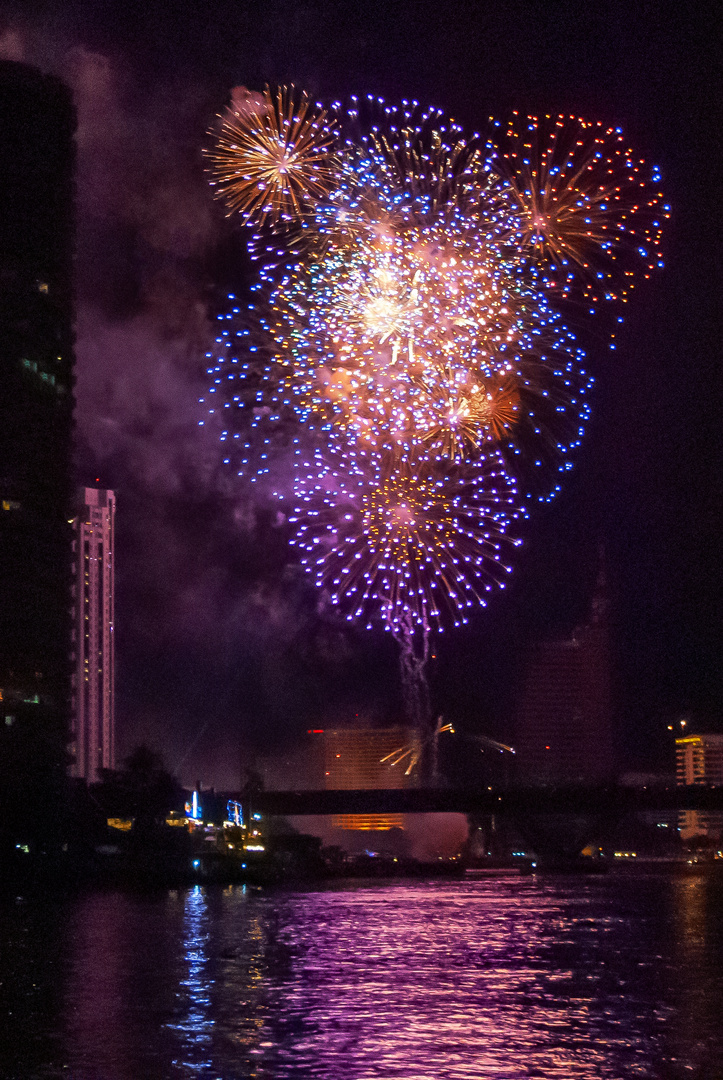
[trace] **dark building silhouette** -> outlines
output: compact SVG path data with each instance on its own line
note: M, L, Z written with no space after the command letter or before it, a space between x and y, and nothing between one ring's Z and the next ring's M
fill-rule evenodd
M23 64L2 61L0 65L0 691L0 828L8 828L10 819L20 821L33 797L45 799L63 785L70 700L70 591L72 519L73 309L72 290L75 116L70 91L59 81Z
M516 712L516 743L518 775L523 782L553 784L572 782L600 782L612 778L614 769L612 724L613 720L609 639L609 611L604 574L601 570L596 587L589 622L575 630L571 638L534 644L529 650Z

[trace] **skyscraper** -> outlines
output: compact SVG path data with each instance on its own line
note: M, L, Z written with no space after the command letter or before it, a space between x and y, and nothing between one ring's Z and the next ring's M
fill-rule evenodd
M687 735L676 739L676 777L678 785L705 784L723 785L723 734ZM723 838L723 813L712 811L684 810L679 813L679 829L682 839L687 840L694 836L702 836L717 840Z
M589 622L574 631L570 638L535 644L529 651L517 708L516 723L516 758L520 780L533 783L600 782L613 778L612 706L608 614L605 577L602 569L597 582Z
M72 727L73 775L91 782L98 781L100 768L113 769L115 764L114 695L114 548L115 494L109 490L82 488L80 492L80 512L75 521L73 598L74 602L73 652L74 660Z
M70 696L70 607L73 375L73 315L72 292L75 116L69 89L56 79L23 64L0 61L0 423L0 831L32 830L46 801L55 799L65 778Z

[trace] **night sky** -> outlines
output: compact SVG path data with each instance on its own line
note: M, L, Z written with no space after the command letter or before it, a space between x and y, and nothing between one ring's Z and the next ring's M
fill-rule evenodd
M77 427L79 480L117 489L118 730L122 753L147 740L184 779L233 785L252 754L291 743L306 728L365 718L380 722L400 719L395 650L387 635L351 629L326 611L292 562L284 530L220 465L219 446L199 423L213 313L225 291L249 281L242 237L210 197L201 161L204 132L234 86L294 81L320 99L366 92L438 105L471 130L492 114L504 120L511 110L569 112L622 126L630 144L660 169L673 216L663 240L664 270L634 291L615 353L606 350L603 326L586 330L587 363L597 379L587 440L561 498L532 518L510 587L464 629L441 640L433 673L434 700L445 716L468 730L510 737L510 709L524 641L570 631L586 614L603 544L613 610L621 765L627 769L672 766L667 724L685 712L700 730L723 730L721 523L721 162L719 31L713 5L544 3L342 4L303 2L40 2L25 0L0 6L0 55L55 71L73 85L78 109L77 325Z

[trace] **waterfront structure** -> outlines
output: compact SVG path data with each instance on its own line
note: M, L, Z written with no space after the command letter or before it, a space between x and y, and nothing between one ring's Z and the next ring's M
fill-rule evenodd
M0 649L0 813L2 827L32 833L34 820L43 821L42 806L56 802L65 777L71 686L71 641L70 590L72 529L73 315L72 292L75 116L70 91L60 81L22 63L0 61L0 381Z
M114 691L114 553L115 495L112 490L82 488L80 492L80 511L75 520L73 597L74 601L73 656L74 662L72 728L73 775L90 783L100 780L100 769L113 769L115 764Z
M694 784L723 785L723 734L702 734L685 736L676 739L676 782L681 786ZM719 841L723 835L723 813L714 811L684 810L679 812L678 824L680 835L683 840L688 840L695 836L700 836Z
M570 638L534 644L529 650L516 712L516 758L519 780L528 783L559 784L579 782L593 783L611 780L613 773L612 703L609 636L609 605L604 574L601 570L596 586L590 617L586 624L576 629Z

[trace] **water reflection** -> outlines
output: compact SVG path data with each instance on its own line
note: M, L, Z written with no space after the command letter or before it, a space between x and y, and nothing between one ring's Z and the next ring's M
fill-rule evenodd
M210 1056L211 1034L214 1022L210 1014L212 981L208 975L208 957L206 952L209 938L207 902L204 888L197 885L189 889L185 897L182 944L184 960L187 966L187 977L180 981L177 997L179 1001L182 1018L167 1026L180 1036L183 1058L174 1060L174 1065L179 1065L194 1074L201 1074L212 1069L212 1061Z
M563 889L548 890L526 882L488 884L389 888L291 898L282 905L285 924L281 934L296 961L283 979L274 979L266 1041L269 1048L264 1076L275 1077L493 1077L585 1078L659 1075L639 1068L657 1056L655 1034L627 1003L625 988L616 975L621 944L633 945L631 929L624 918L608 918L593 897L568 897ZM296 1031L293 1047L289 1046L288 1029Z
M73 912L72 929L73 952L68 984L67 999L72 1003L67 1014L67 1027L71 1044L79 1050L75 1063L78 1070L114 1071L117 1076L131 1075L132 1061L128 1061L125 1041L127 997L131 989L125 976L123 938L126 922L124 909L128 903L123 897L98 894L84 897Z
M670 1037L668 1043L670 1060L681 1068L686 1068L697 1077L716 1078L723 1074L720 1052L711 1043L710 1032L720 1025L723 1014L723 924L721 918L723 891L708 880L706 876L700 875L676 880L672 889L673 939L675 944L671 972L671 981L674 988L674 1007L668 1008Z
M609 880L559 879L354 885L278 894L201 887L149 897L105 893L78 898L63 905L0 911L0 1001L3 1024L18 1049L0 1046L0 1076L20 1079L71 1076L75 1080L125 1080L210 1077L226 1080L421 1080L537 1077L546 1080L720 1080L723 1055L723 922L722 887L705 878L684 880L640 876Z
M170 1076L167 1042L159 1037L159 1028L166 1018L173 1015L175 991L182 976L180 944L183 929L168 898L116 893L97 893L78 897L68 904L68 917L64 925L68 949L67 967L60 974L66 981L63 1008L54 1023L61 1028L64 1044L63 1064L74 1080L135 1080L144 1075Z

